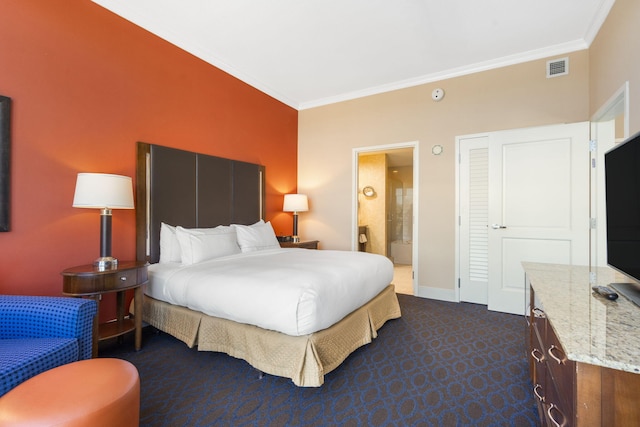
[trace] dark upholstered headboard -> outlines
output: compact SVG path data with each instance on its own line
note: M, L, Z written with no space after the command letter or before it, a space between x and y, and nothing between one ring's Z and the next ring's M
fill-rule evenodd
M161 223L190 228L197 227L214 227L218 225L239 224L252 224L264 217L264 181L265 170L264 166L150 144L139 142L137 147L136 214L136 255L138 260L145 260L151 263L159 262L159 243Z

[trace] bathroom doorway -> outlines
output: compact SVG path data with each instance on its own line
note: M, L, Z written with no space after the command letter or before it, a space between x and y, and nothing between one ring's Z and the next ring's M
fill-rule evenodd
M356 164L356 191L357 244L358 250L387 256L394 264L394 284L398 293L415 294L414 284L416 276L414 267L415 253L414 237L416 233L416 225L413 219L417 217L415 210L416 181L414 177L416 172L414 161L416 147L412 144L398 145L355 150Z

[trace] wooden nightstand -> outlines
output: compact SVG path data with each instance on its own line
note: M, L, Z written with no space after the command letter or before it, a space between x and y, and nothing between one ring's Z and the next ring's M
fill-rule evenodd
M314 249L318 249L318 245L319 241L318 240L314 240L312 241L303 241L295 243L293 242L280 242L280 246L283 248L295 248Z
M98 342L105 339L120 336L135 329L135 350L141 349L142 326L142 301L143 297L142 286L146 284L148 280L147 268L148 263L141 261L118 262L118 268L104 271L99 271L92 265L79 266L66 269L61 273L63 277L63 294L67 296L94 298L98 304L98 313L95 317L93 339L93 357L97 357L98 349ZM117 292L117 316L115 320L99 325L99 307L102 294ZM134 289L135 303L135 315L133 320L125 318L125 291Z

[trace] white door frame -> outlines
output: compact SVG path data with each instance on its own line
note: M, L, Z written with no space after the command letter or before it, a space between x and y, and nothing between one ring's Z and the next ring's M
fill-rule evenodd
M630 107L629 92L629 83L627 80L598 110L591 118L591 122L607 121L615 118L619 114L623 114L623 131L625 139L629 137L629 111Z
M412 245L413 295L418 295L417 290L419 282L418 262L419 258L418 253L419 207L419 141L411 141L409 142L399 143L353 148L352 151L352 219L351 248L354 252L358 247L358 178L359 158L359 154L382 151L387 151L396 149L409 148L413 148L413 222Z
M606 216L604 200L604 154L613 142L617 143L621 141L598 141L601 126L610 126L622 114L623 140L629 138L629 110L630 106L629 93L629 84L627 80L596 112L591 119L591 139L596 140L595 149L592 153L590 218L596 229L591 229L590 256L590 267L606 266Z

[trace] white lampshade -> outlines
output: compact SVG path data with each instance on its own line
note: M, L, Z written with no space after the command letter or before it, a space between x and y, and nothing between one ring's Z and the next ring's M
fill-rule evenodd
M132 181L131 177L110 174L92 173L78 173L73 203L73 207L80 208L86 208L133 209L134 205L132 185Z
M283 212L303 212L308 211L308 197L304 194L285 194L284 197Z

